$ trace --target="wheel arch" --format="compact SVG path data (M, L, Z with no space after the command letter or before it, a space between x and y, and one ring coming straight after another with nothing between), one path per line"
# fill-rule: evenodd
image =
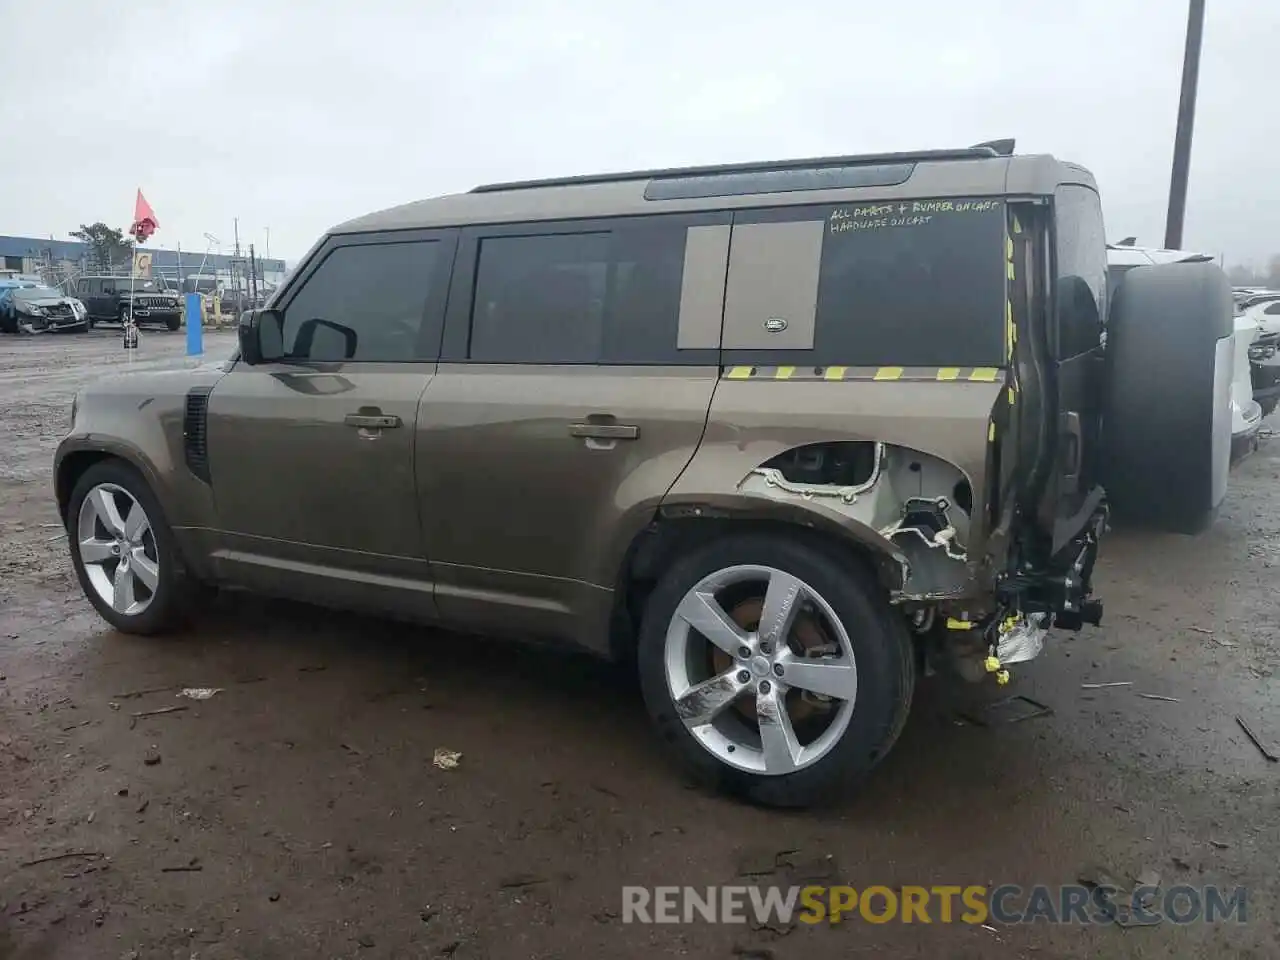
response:
M164 493L155 468L140 451L110 443L87 443L60 449L56 457L54 485L59 515L65 526L67 522L67 512L72 492L82 476L95 464L112 460L121 462L137 471L150 488L160 503L162 510L166 508Z
M609 633L611 657L625 663L633 657L645 601L665 569L677 557L712 540L737 533L753 532L800 538L847 557L850 563L860 564L889 593L901 587L903 558L893 544L869 527L844 517L831 519L819 511L742 495L708 501L664 504L644 527L635 532L621 553L615 586Z

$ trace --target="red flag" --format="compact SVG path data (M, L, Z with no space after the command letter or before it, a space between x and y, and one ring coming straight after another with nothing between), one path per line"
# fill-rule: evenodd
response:
M136 199L134 219L130 232L140 243L145 242L155 231L159 225L158 221L152 209L139 188Z

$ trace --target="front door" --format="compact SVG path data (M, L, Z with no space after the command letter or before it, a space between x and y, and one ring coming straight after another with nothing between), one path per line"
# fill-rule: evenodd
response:
M423 525L437 579L436 596L441 615L458 624L485 630L568 639L602 650L607 643L606 624L623 550L632 535L644 527L697 448L718 377L718 346L728 239L728 216L719 214L464 230L449 305L442 362L421 403L415 452Z
M431 576L417 515L413 455L418 402L433 376L440 335L440 318L454 244L453 234L435 232L406 235L368 235L330 240L295 279L283 302L285 361L254 366L238 362L216 386L208 400L208 457L219 527L216 557L221 575L236 583L308 599L432 616Z

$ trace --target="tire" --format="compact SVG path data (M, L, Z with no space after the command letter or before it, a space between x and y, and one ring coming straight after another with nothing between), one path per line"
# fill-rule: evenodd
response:
M169 331L174 332L178 331L180 329L182 322L181 316L175 316L177 317L172 317L166 320L166 326Z
M674 755L701 783L760 804L781 807L803 807L831 802L848 795L893 745L906 722L915 683L915 656L905 622L893 612L873 576L853 556L817 537L748 533L716 540L678 559L661 579L646 603L638 644L638 672L646 707L660 736ZM794 616L783 651L762 647L759 619L770 619L768 603L752 597L762 591L766 576L780 584L799 583L801 599L776 606ZM723 643L714 647L677 612L699 610L695 590L710 590L720 612L756 609L738 620L740 633L718 631ZM813 682L815 661L795 654L806 633L842 653L822 667L831 689L852 690L853 698L804 699L803 688ZM759 716L774 716L780 698L782 722L767 723L773 745L790 730L793 750L766 754ZM709 652L705 673L719 685L710 689L689 671L703 662L700 648ZM738 639L745 636L745 656L728 654ZM846 670L850 653L856 675L831 671ZM724 706L726 689L741 694ZM714 712L714 722L700 722Z
M102 618L124 633L147 635L165 632L181 624L190 610L196 587L182 564L176 541L153 492L135 468L119 460L108 460L93 464L75 484L68 504L67 525L72 561L83 592ZM132 593L123 595L112 589L118 580L120 558L126 552L132 564ZM116 506L116 523L105 522L103 503L107 495ZM131 508L141 507L146 528L129 529L137 521ZM134 601L132 609L124 603L131 597ZM91 552L86 549L91 542L97 547Z
M1134 268L1127 273L1112 302L1108 321L1104 421L1104 484L1116 523L1152 527L1171 532L1198 533L1211 523L1225 495L1230 461L1233 309L1229 282L1221 269L1211 263L1178 263Z

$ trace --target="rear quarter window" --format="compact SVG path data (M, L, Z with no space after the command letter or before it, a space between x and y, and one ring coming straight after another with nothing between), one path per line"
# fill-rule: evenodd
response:
M762 223L803 220L822 230L813 315L785 317L789 328L796 322L812 324L812 337L795 337L785 350L737 350L726 336L726 360L731 363L927 367L998 367L1004 365L1006 292L1005 203L995 198L950 198L839 205L788 211L763 211L735 218L735 231L743 221ZM726 317L726 331L752 328L773 318ZM762 342L752 335L751 346Z

